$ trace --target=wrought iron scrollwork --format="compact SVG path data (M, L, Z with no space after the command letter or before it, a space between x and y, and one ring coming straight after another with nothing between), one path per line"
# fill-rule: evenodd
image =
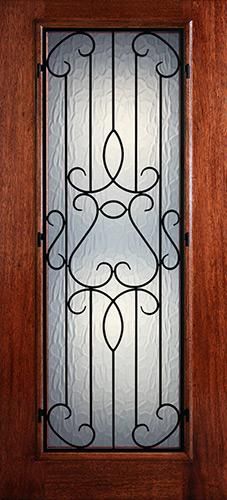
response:
M52 263L51 261L51 257L50 257L52 249L53 249L56 243L59 239L64 230L65 224L65 219L63 213L58 210L51 210L48 214L47 218L46 219L49 224L50 225L54 227L54 223L52 222L51 221L51 217L53 214L57 214L60 218L62 224L60 230L57 235L52 242L49 247L46 257L49 265L52 269L59 270L65 265L65 257L60 253L58 253L58 255L61 259L61 263L57 266Z
M63 420L67 420L71 418L72 414L71 408L65 403L59 403L54 405L49 409L49 410L47 414L47 421L52 432L62 441L69 446L74 447L72 448L82 449L86 448L92 444L94 442L95 438L95 431L92 426L91 424L84 423L79 426L77 431L81 433L82 429L89 429L90 433L90 437L86 443L82 445L76 444L73 442L71 442L58 432L57 431L54 424L51 419L52 414L54 413L56 409L62 408L67 411L67 416L63 418L65 419Z
M79 35L82 35L89 39L91 43L91 47L88 51L88 52L83 53L79 47L78 49L78 53L83 57L87 57L91 56L95 49L95 43L94 39L90 34L83 31L78 31L71 33L58 42L52 49L49 53L49 54L46 61L46 66L48 70L51 75L57 78L61 78L66 77L68 76L71 70L71 66L69 62L64 60L63 62L67 67L67 69L62 73L56 73L51 66L51 59L53 54L58 48L60 46L66 42L69 38L75 37Z
M135 111L134 134L135 145L134 168L134 189L120 184L119 177L124 165L124 146L116 126L115 113L115 32L112 33L112 124L104 142L102 155L103 165L108 181L102 186L94 189L92 162L93 157L92 130L93 119L92 112L92 58L95 51L95 40L90 33L78 30L64 37L50 51L45 64L48 71L54 78L62 78L64 82L64 113L65 169L65 212L55 209L50 211L45 220L54 227L54 216L59 218L61 226L46 252L46 260L51 269L56 272L64 268L65 273L65 401L53 405L47 412L47 422L53 433L68 446L78 449L89 448L95 441L96 435L93 423L92 337L93 297L97 294L108 301L102 320L103 338L112 354L112 449L116 447L115 438L115 361L116 353L124 334L124 318L120 305L121 298L128 294L134 295L135 338L135 424L131 434L133 442L138 449L152 449L162 444L175 432L181 420L181 413L173 404L163 401L162 372L162 269L172 271L180 264L180 253L166 223L171 213L176 217L175 225L180 222L180 217L176 209L169 209L163 213L162 198L162 91L163 79L169 79L176 75L181 65L180 59L175 49L161 35L148 30L139 32L132 41L132 50L134 54L135 78ZM95 275L96 284L80 279L77 272L76 257L79 250L93 231L100 217L115 219L127 217L133 230L139 236L141 243L149 250L150 260L150 277L143 282L130 282L131 264L126 261L119 261L113 266L110 262L100 261L96 268L96 274L102 280L98 283ZM69 169L67 156L68 138L68 119L67 112L68 78L70 77L71 65L67 60L62 61L66 70L56 71L52 56L62 44L74 37L79 37L78 45L82 43L83 36L89 41L89 49L85 51L77 47L80 57L88 58L89 78L89 160L88 171L82 166L75 166ZM176 65L175 69L168 72L163 71L163 61L159 61L155 66L159 87L159 166L144 165L139 172L138 159L138 71L139 59L148 56L149 49L140 49L139 40L154 37L166 46L175 57ZM90 407L88 420L77 428L81 436L85 430L84 444L77 444L57 432L53 417L58 412L66 421L72 418L72 410L69 405L68 368L68 313L80 316L87 310L87 304L78 309L77 299L81 295L88 295L89 347L89 403ZM140 311L145 315L159 315L159 405L156 412L156 418L164 421L166 412L173 412L175 416L174 426L155 443L152 439L152 429L145 423L140 422L138 404L138 323L139 296L148 296L152 306L150 311L140 304ZM82 212L85 200L90 200L94 207L92 221L70 254L68 252L68 187L80 193L73 198L73 209ZM155 203L150 191L158 188L159 198L159 249L157 254L136 221L134 214L137 201L144 201L146 205L144 212L152 211ZM112 185L131 195L128 205L117 199L109 200L99 205L96 194L107 189ZM108 148L112 140L116 140L119 150L119 162L113 175L110 171L107 159ZM119 335L113 344L108 335L107 323L108 315L114 309L119 321ZM169 254L163 254L163 244L162 239L163 231L174 249L176 256L175 262L169 262ZM116 280L125 289L113 297L103 289L112 280ZM65 254L59 253L53 257L57 242L64 236ZM149 174L153 177L145 189L140 189L139 184L140 177ZM82 288L68 296L68 282L69 278ZM159 291L157 296L146 288L158 277ZM88 186L85 190L78 184L79 176L87 177ZM128 279L123 279L121 270L127 271ZM143 440L140 433L145 430Z
M167 237L171 243L174 248L176 252L176 256L177 256L176 260L174 264L170 265L165 264L165 261L167 257L168 259L168 254L164 255L162 258L162 264L165 269L171 270L175 269L178 265L180 260L180 253L175 243L167 230L165 224L166 217L170 214L175 214L176 216L176 222L172 225L175 226L178 224L179 224L180 218L178 212L175 210L169 210L167 211L166 211L162 218L161 223L164 231Z
M168 439L176 430L180 422L180 414L178 409L173 405L169 403L162 403L158 408L156 411L156 417L161 420L164 418L160 416L161 410L168 408L172 409L176 416L176 420L174 425L171 430L160 439L157 441L146 444L146 443L142 444L136 436L138 432L138 430L143 428L144 429L149 433L151 432L147 424L142 423L135 425L135 426L132 432L132 436L133 440L138 447L145 449L149 449L154 448L160 445ZM150 438L146 436L146 440Z

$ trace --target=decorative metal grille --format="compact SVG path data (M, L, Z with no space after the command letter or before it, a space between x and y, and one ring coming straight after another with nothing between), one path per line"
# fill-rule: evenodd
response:
M183 46L181 30L120 30L110 31L54 30L44 32L43 77L43 146L44 294L44 380L45 450L113 450L150 451L180 449L183 445L183 368L182 363L183 257L183 111Z

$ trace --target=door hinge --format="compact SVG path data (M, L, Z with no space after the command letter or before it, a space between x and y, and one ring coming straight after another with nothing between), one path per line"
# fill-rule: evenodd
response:
M43 72L45 70L45 66L46 65L39 63L37 65L37 77L38 79L42 71Z
M38 232L37 235L37 243L38 247L41 247L42 241L44 241L44 234L40 232Z
M38 422L41 423L42 419L45 415L45 413L44 409L39 408L38 411Z
M184 410L182 414L183 417L185 418L186 422L189 422L189 409L188 408L184 409Z
M188 247L189 247L190 242L189 237L189 232L186 232L184 238L185 242L185 246Z
M185 67L185 71L186 79L190 79L190 77L191 69L189 64L186 64Z

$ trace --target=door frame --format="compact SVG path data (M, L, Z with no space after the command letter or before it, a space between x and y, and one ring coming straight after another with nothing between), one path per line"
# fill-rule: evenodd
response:
M0 318L2 334L0 361L2 368L1 399L3 403L0 423L4 439L1 456L2 476L1 486L3 499L34 499L75 498L75 490L80 498L141 498L212 499L225 499L224 448L225 393L224 360L225 333L224 314L225 309L224 278L224 151L223 138L226 126L222 100L225 84L224 72L225 50L225 0L143 0L140 4L127 0L97 1L65 0L64 5L58 0L2 0L0 21L2 30L1 54L3 71L0 77L1 112L0 119L0 143L2 154L1 183L1 219L4 236L0 241L0 281L5 284L2 289ZM190 64L191 76L186 81L186 112L185 191L188 195L188 202L185 208L185 230L190 236L190 247L185 249L185 286L187 291L185 303L186 332L185 373L186 386L185 405L190 411L189 433L185 453L120 454L90 453L72 453L40 454L40 425L37 421L37 412L40 401L40 361L41 341L40 336L42 317L36 308L41 282L35 271L37 255L37 233L40 229L40 219L36 218L40 204L41 187L38 167L41 157L36 135L38 111L36 105L40 90L36 86L37 73L36 60L40 47L35 45L38 24L48 25L78 22L81 26L112 27L118 25L137 28L145 25L155 27L187 27L186 63Z

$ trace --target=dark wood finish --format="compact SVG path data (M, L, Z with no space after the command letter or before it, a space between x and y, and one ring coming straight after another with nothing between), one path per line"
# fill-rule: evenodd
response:
M225 30L226 2L221 0L211 1L203 0L194 3L193 26L193 84L192 117L193 128L192 223L191 301L193 337L192 361L193 383L193 450L194 459L191 489L193 499L227 499L226 466L224 449L225 445L224 429L226 431L226 383L224 355L226 343L224 314L226 306L224 276L224 193L225 189L224 172L225 159L224 152L224 138L226 134L226 124L223 103L226 84L224 70L226 59L226 35Z
M224 89L224 30L225 0L142 0L138 2L126 0L101 1L63 0L2 0L1 5L0 147L1 153L0 189L1 211L0 265L1 299L0 321L1 329L1 383L0 387L1 415L1 498L23 500L132 498L137 499L169 499L222 500L226 497L224 483L224 425L225 420L224 333L224 241L223 232L224 210L224 149L223 144L225 128L223 103ZM187 396L191 414L191 434L188 438L187 454L136 456L84 456L75 458L58 455L37 457L37 374L40 364L40 339L36 311L37 283L35 279L37 217L40 186L37 165L41 156L36 148L35 65L35 23L38 19L45 23L79 22L83 25L103 26L108 24L134 26L147 25L186 26L192 41L187 47L188 57L192 57L192 78L187 83L187 188L189 202L186 207L187 225L191 235L191 244L186 257L187 309L187 342L186 357L189 362L187 373L187 387L191 388Z

